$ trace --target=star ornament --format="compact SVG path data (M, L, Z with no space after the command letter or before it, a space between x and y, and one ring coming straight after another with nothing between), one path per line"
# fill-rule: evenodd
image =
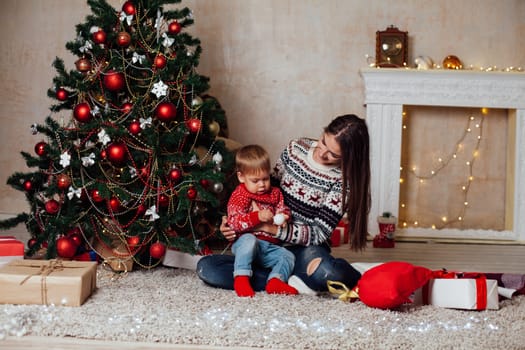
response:
M60 155L60 161L59 163L63 166L61 167L65 168L70 165L70 163L71 157L67 151Z
M168 95L167 94L168 86L165 84L164 84L162 80L158 80L160 81L154 84L152 89L151 92L156 95L157 98Z

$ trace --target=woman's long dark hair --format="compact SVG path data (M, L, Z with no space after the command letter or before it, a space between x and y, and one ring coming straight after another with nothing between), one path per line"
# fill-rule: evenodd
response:
M352 114L336 117L324 130L325 132L334 135L339 144L341 151L342 188L343 196L342 204L344 213L346 213L349 221L350 236L351 249L358 251L366 248L366 240L368 232L368 216L370 209L371 202L370 187L370 145L368 129L364 120Z

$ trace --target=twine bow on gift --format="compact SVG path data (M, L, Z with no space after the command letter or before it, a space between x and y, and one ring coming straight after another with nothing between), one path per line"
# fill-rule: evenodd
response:
M23 284L32 277L40 275L41 277L41 296L42 304L48 305L47 298L47 284L46 280L47 276L56 271L60 271L64 269L64 266L62 260L52 259L47 262L49 263L40 265L39 271L31 275L26 276L20 283L21 286Z
M328 280L327 285L329 292L333 295L337 296L339 300L346 301L354 301L359 298L358 291L357 287L351 290L344 284L344 283L336 281L332 281Z

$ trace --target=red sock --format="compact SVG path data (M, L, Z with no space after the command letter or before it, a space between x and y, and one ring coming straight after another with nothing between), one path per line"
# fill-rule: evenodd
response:
M269 294L278 294L297 295L298 291L293 287L284 282L277 278L271 278L268 282L266 286L266 292Z
M256 294L255 293L250 284L249 277L250 276L235 276L234 279L234 289L239 297L252 297Z

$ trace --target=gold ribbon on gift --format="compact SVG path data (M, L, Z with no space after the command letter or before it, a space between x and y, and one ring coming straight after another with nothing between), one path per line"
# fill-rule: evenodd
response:
M331 294L337 296L339 300L346 301L352 301L359 298L358 291L357 287L351 290L342 282L328 280L327 283L328 289Z
M48 275L55 271L60 271L64 269L64 264L63 266L62 260L52 259L46 264L39 265L40 269L36 273L26 276L20 283L20 285L24 284L28 279L34 276L41 276L41 296L42 304L48 305L47 298L47 284L46 280Z

